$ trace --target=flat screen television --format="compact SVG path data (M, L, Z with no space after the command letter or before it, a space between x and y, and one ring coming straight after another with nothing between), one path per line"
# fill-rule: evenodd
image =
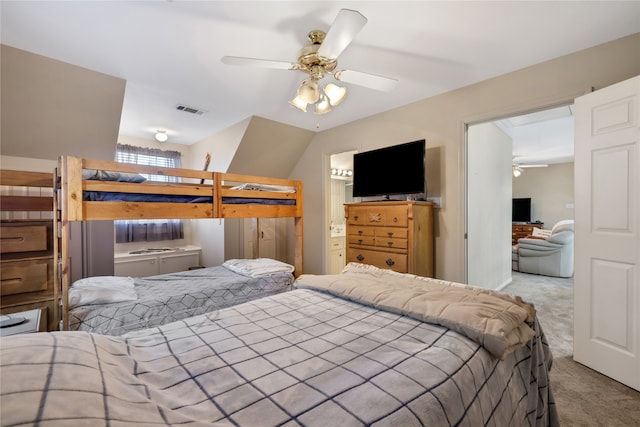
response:
M512 198L512 222L524 222L528 223L531 222L531 198Z
M401 144L355 154L353 161L353 197L367 197L382 196L387 197L393 195L425 194L425 155L426 151L425 139Z

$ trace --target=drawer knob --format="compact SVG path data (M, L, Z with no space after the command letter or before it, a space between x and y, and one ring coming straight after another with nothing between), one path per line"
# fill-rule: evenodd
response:
M362 239L358 239L358 244L362 244L363 242L363 240Z
M394 223L397 223L398 222L398 218L396 217L394 217L393 220Z
M354 220L357 221L358 221L359 217L358 215L354 215Z
M365 259L363 255L360 254L355 258L359 261L363 261Z
M388 266L392 266L396 263L391 259L387 259L386 262L386 263Z
M388 247L392 247L393 246L393 242L392 241L388 241L390 242L387 242Z
M363 231L362 230L358 230L358 235L362 235L363 233Z
M393 237L393 232L388 232L388 237L391 237L389 238Z

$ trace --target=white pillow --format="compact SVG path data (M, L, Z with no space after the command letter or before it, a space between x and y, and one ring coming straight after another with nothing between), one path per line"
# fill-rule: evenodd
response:
M294 266L283 262L267 258L260 258L256 259L231 259L224 262L222 266L236 273L243 275L254 277L259 277L282 272L293 273L294 269Z
M127 301L134 301L138 298L134 288L134 280L129 277L105 276L97 276L78 280L69 289L69 308L72 308L84 305L113 303Z

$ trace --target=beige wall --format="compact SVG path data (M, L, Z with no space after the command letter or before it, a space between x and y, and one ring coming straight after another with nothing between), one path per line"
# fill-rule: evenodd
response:
M328 252L328 201L326 196L328 181L328 156L334 153L356 149L361 151L424 138L428 148L440 148L441 186L442 207L436 217L436 277L462 282L465 276L464 255L464 191L465 164L464 157L465 125L568 102L593 88L598 89L640 74L640 33L616 41L595 47L418 102L317 134L293 171L292 178L305 180L305 273L323 273Z
M118 135L125 88L125 80L93 71L0 44L1 76L1 118L0 147L2 155L19 157L54 160L63 154L100 159L113 160Z
M532 221L538 220L544 222L544 228L551 229L555 223L561 220L574 218L574 167L573 163L551 164L546 168L531 168L525 169L521 176L513 179L513 197L532 197Z

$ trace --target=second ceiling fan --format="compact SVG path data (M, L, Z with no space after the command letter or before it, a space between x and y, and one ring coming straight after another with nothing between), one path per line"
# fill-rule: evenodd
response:
M308 105L315 105L315 114L324 114L343 101L347 91L347 87L340 87L333 83L328 83L320 89L320 82L327 75L332 75L338 81L357 85L381 91L391 91L399 82L395 79L353 70L337 69L337 58L352 41L357 34L367 22L366 18L357 11L348 9L341 9L327 32L316 30L309 32L308 36L310 43L302 48L295 63L273 60L231 56L225 56L221 58L222 62L229 65L250 66L275 69L296 70L301 71L309 76L300 84L295 98L289 103L306 113Z

